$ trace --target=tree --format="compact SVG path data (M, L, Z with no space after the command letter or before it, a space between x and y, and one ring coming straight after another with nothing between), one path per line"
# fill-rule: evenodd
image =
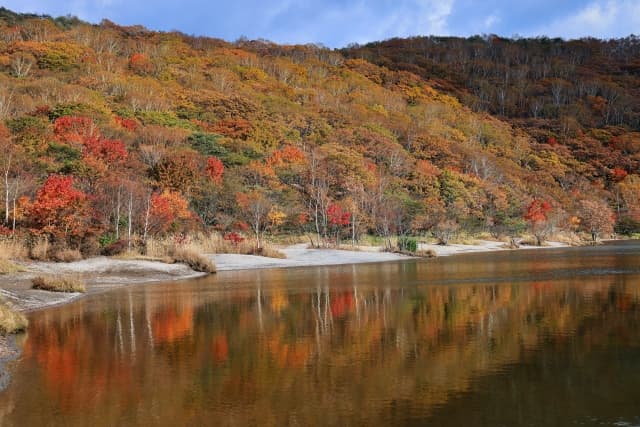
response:
M161 193L157 192L152 194L149 199L145 223L145 240L149 233L154 234L163 233L168 231L177 225L177 221L182 220L189 220L192 216L188 207L188 203L179 192L169 190L165 190Z
M340 238L340 233L342 229L350 224L350 219L351 215L348 211L344 211L341 205L334 202L328 205L327 212L327 216L330 227L334 232L336 241L336 246L339 246Z
M206 172L210 179L216 184L221 184L224 171L224 166L221 160L214 156L212 156L207 159Z
M251 190L245 193L241 192L236 194L236 202L241 209L244 217L251 227L256 239L256 249L258 252L262 250L262 242L264 233L269 225L269 216L272 206L272 202L262 190Z
M91 229L92 214L87 195L74 187L74 180L72 176L50 175L37 191L35 199L28 209L28 215L33 231L37 234L46 234L55 239L84 237Z
M549 219L549 215L552 210L551 204L547 201L542 201L538 199L534 199L528 206L524 215L524 219L529 223L530 230L535 237L537 246L541 246L543 242L552 230L553 226L552 222Z
M609 234L613 232L614 214L611 208L604 202L597 200L582 200L580 203L580 213L581 223L584 229L591 234L592 241L594 244L602 233Z

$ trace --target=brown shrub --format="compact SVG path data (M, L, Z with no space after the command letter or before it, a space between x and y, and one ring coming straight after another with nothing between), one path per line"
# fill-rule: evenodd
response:
M83 259L82 255L78 249L70 249L66 248L62 249L56 251L53 256L53 260L60 262L69 262L78 261Z
M435 250L433 249L429 249L425 250L420 250L416 251L414 255L420 257L432 258L437 256L437 254Z
M4 335L19 332L25 330L28 324L28 322L24 315L11 309L6 303L0 302L0 334Z
M17 239L0 239L0 259L9 260L17 260L24 259L28 257L29 251L27 247L24 242Z
M286 259L286 255L275 248L267 245L266 245L261 248L257 249L258 248L253 247L249 254L272 258L282 259Z
M41 261L45 261L49 259L48 255L50 250L51 246L47 238L43 238L37 240L30 249L29 256L32 259Z
M102 254L108 256L120 255L124 253L128 250L129 246L127 240L119 240L106 246L102 250Z
M56 292L86 292L86 285L80 278L68 276L39 276L32 279L32 288L37 289Z
M0 258L0 274L9 274L26 271L23 267L12 262L8 260Z
M214 262L203 255L195 251L195 250L183 247L174 247L170 249L169 254L176 262L183 263L187 265L196 271L208 273L216 273L216 267Z

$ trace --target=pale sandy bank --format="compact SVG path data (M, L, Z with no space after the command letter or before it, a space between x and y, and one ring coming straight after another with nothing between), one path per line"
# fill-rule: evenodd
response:
M87 283L87 294L97 293L106 290L131 284L188 279L204 275L182 264L169 264L153 261L125 260L103 257L98 257L70 263L57 263L39 262L25 263L26 272L0 276L0 294L17 309L27 311L68 302L83 295L78 293L57 293L30 289L32 278L41 274L64 275L80 275ZM405 255L383 252L374 247L361 248L357 251L329 249L308 249L304 243L280 249L288 258L278 259L236 254L223 254L207 255L215 261L218 271L317 266L394 261L411 259ZM420 249L433 249L438 257L464 253L507 250L502 242L481 241L473 245L454 244L447 246L421 244ZM562 244L550 244L546 247L558 247Z

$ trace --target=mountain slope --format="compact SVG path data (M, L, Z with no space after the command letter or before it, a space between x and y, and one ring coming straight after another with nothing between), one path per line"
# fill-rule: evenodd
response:
M428 231L448 233L462 227L472 231L514 232L521 229L523 215L534 199L549 201L554 211L543 216L558 226L570 227L570 217L581 214L583 200L607 201L634 224L638 182L635 152L622 156L629 164L592 163L602 145L583 145L588 162L567 144L544 140L525 126L518 126L464 106L453 89L447 95L440 84L424 74L392 69L312 45L283 46L257 41L227 42L175 33L152 32L140 27L123 27L107 22L94 26L72 19L13 15L4 9L0 23L0 117L4 122L3 151L12 154L1 164L7 175L2 207L5 231L40 235L91 251L91 242L107 243L134 234L143 237L210 227L226 232L252 234L259 240L265 232L308 232L323 240L374 233L387 237ZM618 144L635 148L634 133L625 131Z

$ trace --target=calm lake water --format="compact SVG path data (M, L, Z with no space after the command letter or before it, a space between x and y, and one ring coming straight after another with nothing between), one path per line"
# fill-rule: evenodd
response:
M99 426L300 425L370 426L379 425L505 426L640 425L640 242L628 242L597 247L476 254L428 260L363 265L221 273L209 278L173 283L135 286L89 297L62 307L31 313L29 332L22 340L23 357L12 365L12 383L0 395L0 426Z

